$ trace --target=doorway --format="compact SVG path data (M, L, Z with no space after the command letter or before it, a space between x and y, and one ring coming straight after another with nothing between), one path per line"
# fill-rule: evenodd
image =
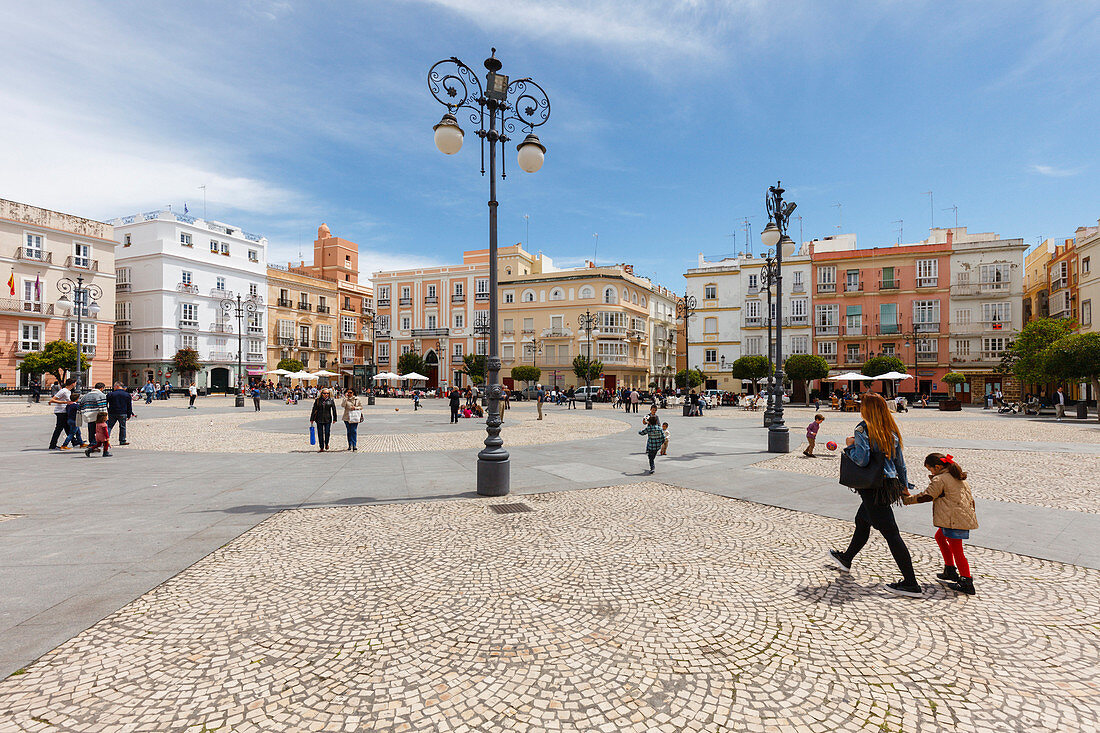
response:
M230 374L228 368L222 367L214 367L210 373L210 385L211 391L215 391L228 392Z
M439 360L435 350L430 350L425 357L425 361L427 368L427 378L426 387L429 389L435 389L438 385Z

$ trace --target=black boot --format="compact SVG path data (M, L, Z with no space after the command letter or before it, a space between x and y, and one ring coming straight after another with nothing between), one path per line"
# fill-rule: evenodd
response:
M976 593L973 582L973 579L968 577L960 577L958 582L951 585L950 587L957 592L972 596Z
M943 572L936 575L937 581L944 585L948 585L959 580L959 576L955 566L945 565Z

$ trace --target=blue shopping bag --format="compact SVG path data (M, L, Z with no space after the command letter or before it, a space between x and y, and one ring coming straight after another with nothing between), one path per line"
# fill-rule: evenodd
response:
M316 430L315 426L312 422L309 429L309 437L310 445L316 445Z

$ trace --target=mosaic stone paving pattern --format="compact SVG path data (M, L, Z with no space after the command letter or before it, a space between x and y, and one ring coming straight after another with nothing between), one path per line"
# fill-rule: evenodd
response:
M940 560L931 539L907 536L927 595L918 600L889 597L882 588L896 573L881 538L872 538L849 577L824 564L825 550L847 540L850 523L650 483L566 493L282 512L0 684L0 730L439 731L984 731L1083 731L1100 729L1100 572L979 548L968 548L979 595L963 598L930 582ZM496 515L487 505L521 500L535 511Z

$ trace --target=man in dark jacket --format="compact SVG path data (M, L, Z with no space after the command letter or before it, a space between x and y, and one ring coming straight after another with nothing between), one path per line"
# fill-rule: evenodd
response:
M451 390L449 397L449 403L451 415L450 423L458 423L459 419L458 416L461 396L457 386Z
M127 420L135 415L132 410L132 398L128 390L126 390L120 382L114 382L114 388L106 396L108 419L108 432L113 431L116 422L119 426L118 436L120 445L127 445Z

